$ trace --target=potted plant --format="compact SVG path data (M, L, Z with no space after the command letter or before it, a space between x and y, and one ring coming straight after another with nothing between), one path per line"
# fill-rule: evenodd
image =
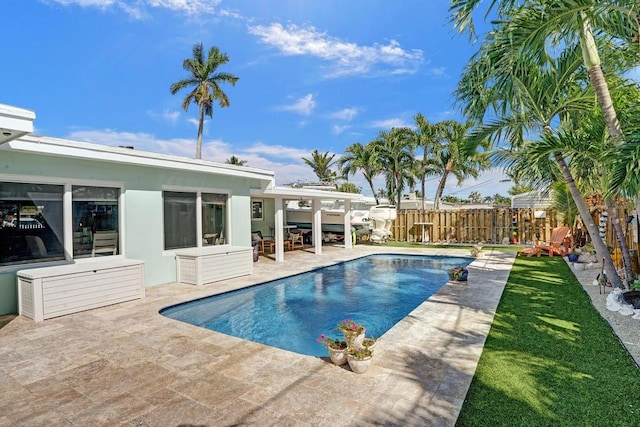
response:
M350 319L344 319L338 324L337 329L342 332L346 342L349 347L361 347L363 341L365 337L365 327L357 323Z
M450 280L457 281L467 281L468 275L468 270L464 267L460 266L447 270Z
M363 341L363 346L370 349L371 350L373 350L375 346L377 341L376 340L374 337L365 337L365 339Z
M373 354L373 350L368 347L348 347L347 352L347 359L350 367L353 372L358 373L364 373L368 368L371 362Z
M320 343L326 347L328 351L329 356L331 360L334 364L339 366L347 363L347 345L346 341L342 340L335 339L328 337L323 334L316 340Z

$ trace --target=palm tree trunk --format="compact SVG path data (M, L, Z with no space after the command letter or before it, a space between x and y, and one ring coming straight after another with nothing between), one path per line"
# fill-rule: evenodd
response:
M629 247L628 247L625 234L619 219L616 205L613 198L609 197L605 201L607 208L609 218L613 226L618 244L622 254L625 277L626 284L633 282L634 278L631 263L631 259Z
M425 196L426 188L426 175L424 174L422 174L421 185L421 202L422 202L421 206L421 210L424 210L425 208L426 194Z
M585 226L595 247L598 258L604 260L604 268L607 275L613 286L620 288L624 288L607 247L602 238L600 237L598 228L591 215L582 195L579 191L571 173L561 153L555 151L554 156L564 178Z
M202 159L202 140L204 120L204 106L200 105L199 119L197 139L196 157L194 158L198 159Z
M445 187L447 178L449 173L449 169L445 169L445 170L436 190L436 192L434 198L434 210L438 210L440 207L440 203L441 197Z
M594 88L595 94L610 136L615 146L619 145L623 143L623 133L617 115L602 68L597 46L594 40L590 22L584 13L581 13L582 25L582 30L580 36L580 40L584 62L587 68L590 81ZM606 199L607 209L613 225L618 243L622 253L625 270L625 275L628 280L633 280L631 265L631 258L622 227L618 218L615 203L615 194Z
M365 176L365 178L370 187L376 203L377 206L379 203L378 197L376 191L375 193L374 185L371 179Z
M609 90L600 65L595 65L588 69L589 78L594 88L599 106L601 110L610 135L612 137L614 145L620 145L622 142L622 133L621 126L617 118L617 114L615 110Z

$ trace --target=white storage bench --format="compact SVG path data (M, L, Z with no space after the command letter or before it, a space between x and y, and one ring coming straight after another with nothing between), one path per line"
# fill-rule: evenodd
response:
M145 297L144 276L144 261L118 258L119 259L103 259L94 261L22 270L17 272L18 285L19 313L38 322L55 317Z
M177 273L177 282L185 284L202 285L236 277L253 274L253 248L228 245L215 245L211 246L176 251Z

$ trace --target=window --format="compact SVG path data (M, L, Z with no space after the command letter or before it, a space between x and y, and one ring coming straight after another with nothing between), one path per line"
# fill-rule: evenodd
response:
M89 186L72 186L72 195L73 254L75 258L102 255L114 255L118 253L119 229L119 207L118 200L121 192L118 188Z
M164 203L164 242L166 250L184 248L223 244L225 243L227 208L227 202L228 196L225 194L163 191ZM201 227L199 227L197 213L200 208ZM201 239L197 238L198 230L201 230Z
M263 201L261 200L252 200L251 205L252 203L252 221L256 221L265 219L264 218L263 213Z
M165 249L174 249L192 247L196 247L196 193L187 193L164 191L164 237Z
M202 231L203 235L202 242L204 246L215 244L224 244L225 240L225 227L227 194L212 194L202 193Z
M48 261L64 259L63 239L63 202L64 186L43 184L0 182L0 265L7 265L38 261Z

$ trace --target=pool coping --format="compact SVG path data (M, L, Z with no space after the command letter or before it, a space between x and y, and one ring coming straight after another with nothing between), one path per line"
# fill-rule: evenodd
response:
M280 264L261 257L252 275L201 287L173 283L147 289L147 298L36 323L19 316L0 331L0 389L6 397L0 404L0 424L34 424L41 419L50 424L125 423L136 425L202 424L225 425L236 423L266 425L454 425L473 375L516 253L489 251L469 265L469 282L449 282L379 339L373 364L365 374L355 374L346 368L333 365L326 359L303 355L250 342L163 317L157 312L160 308L280 277L374 253L395 253L469 256L469 250L445 250L426 247L411 248L359 245L352 250L326 247L321 257L306 251L288 252L287 262Z

